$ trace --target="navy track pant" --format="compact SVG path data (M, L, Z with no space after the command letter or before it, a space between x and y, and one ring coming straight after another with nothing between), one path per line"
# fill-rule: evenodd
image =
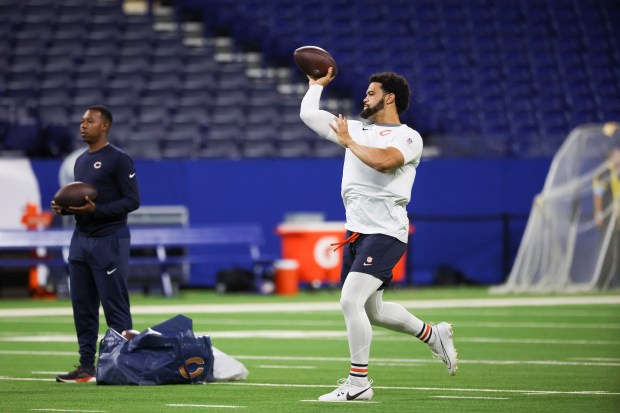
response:
M80 232L76 229L73 234L70 246L69 256L70 288L74 319L79 347L80 365L89 366L94 366L97 345L99 326L99 307L101 302L108 327L112 328L119 332L132 328L132 322L127 284L130 247L130 238L126 238L127 229L120 230L104 236L93 237ZM125 235L122 239L119 234Z

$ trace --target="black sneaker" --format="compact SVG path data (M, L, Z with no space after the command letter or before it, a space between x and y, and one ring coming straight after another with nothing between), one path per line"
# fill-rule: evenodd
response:
M96 381L96 372L94 367L90 366L77 366L76 370L70 372L66 374L56 376L56 382L75 383L93 382Z

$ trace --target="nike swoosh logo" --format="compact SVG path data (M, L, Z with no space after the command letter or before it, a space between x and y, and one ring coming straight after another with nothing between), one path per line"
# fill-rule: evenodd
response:
M129 178L131 179L132 178L136 175L135 171L133 174L129 174Z
M367 387L367 388L356 394L352 395L351 394L347 392L346 398L348 399L346 400L354 400L362 394L366 392L371 387Z
M449 358L446 350L440 337L439 338L442 350L444 354L444 358L447 366L449 368L451 368L451 362Z
M373 264L367 263L363 263L364 266L370 266Z
M115 268L112 270L107 271L107 274L110 275L116 271L118 269L116 268Z

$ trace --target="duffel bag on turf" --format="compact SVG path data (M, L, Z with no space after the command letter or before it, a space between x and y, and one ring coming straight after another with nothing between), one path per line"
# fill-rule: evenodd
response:
M97 384L126 385L186 384L191 383L201 384L214 381L213 370L214 360L211 342L208 336L195 337L192 328L192 320L181 314L158 325L151 327L129 340L113 329L108 330L101 342L97 367Z

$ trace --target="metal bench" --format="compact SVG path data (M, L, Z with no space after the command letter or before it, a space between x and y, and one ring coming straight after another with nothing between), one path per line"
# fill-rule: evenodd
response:
M213 261L214 257L207 254L191 254L180 256L169 256L167 249L178 247L201 247L218 246L243 247L245 256L254 263L256 272L262 262L260 249L264 244L264 238L262 228L255 224L236 224L232 225L197 226L189 227L147 227L131 228L131 248L154 248L156 252L156 257L130 257L130 265L156 264L161 266L161 285L165 296L173 295L173 290L169 270L169 265L188 264ZM38 231L12 230L0 230L0 251L30 251L40 248L62 251L62 259L36 258L0 258L0 267L31 267L40 264L51 266L67 265L70 240L73 233L73 229L51 229ZM219 254L216 258L222 258Z

